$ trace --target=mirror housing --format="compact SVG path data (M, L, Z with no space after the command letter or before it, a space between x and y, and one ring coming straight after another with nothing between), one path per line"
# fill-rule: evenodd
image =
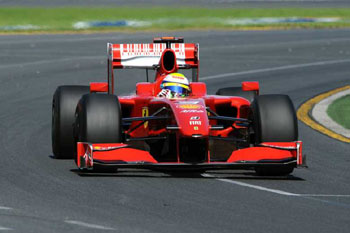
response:
M258 95L259 93L259 82L255 81L245 81L247 82L242 82L242 90L245 91L256 91Z
M93 82L91 83L90 84L90 93L95 93L100 92L104 93L105 91L107 94L108 90L108 83L106 82Z

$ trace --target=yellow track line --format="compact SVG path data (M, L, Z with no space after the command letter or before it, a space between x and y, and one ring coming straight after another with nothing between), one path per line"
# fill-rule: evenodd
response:
M321 125L312 119L309 114L312 109L314 105L318 103L324 99L339 92L349 89L350 89L350 85L348 85L343 87L335 89L319 95L307 101L303 104L300 107L297 112L297 116L299 120L303 122L307 125L316 130L324 134L341 141L345 142L350 143L350 138L348 138L336 133L325 127Z

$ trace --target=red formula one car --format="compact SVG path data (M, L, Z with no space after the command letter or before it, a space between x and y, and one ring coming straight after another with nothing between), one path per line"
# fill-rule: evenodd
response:
M151 44L108 44L108 83L92 83L88 86L59 86L53 96L52 139L53 152L56 158L74 158L79 169L85 170L125 168L172 169L206 170L213 169L255 169L258 174L286 175L292 172L295 167L303 165L302 144L298 139L297 119L293 105L289 97L285 95L259 95L259 82L243 82L241 87L228 87L219 89L215 95L208 95L205 83L198 81L199 59L199 44L184 43L183 38L164 37L155 39ZM117 97L114 93L115 79L113 69L134 68L154 69L156 73L154 82L142 82L137 84L135 95ZM188 86L188 95L169 98L159 96L165 79L170 74L178 73L180 69L192 69L192 80Z

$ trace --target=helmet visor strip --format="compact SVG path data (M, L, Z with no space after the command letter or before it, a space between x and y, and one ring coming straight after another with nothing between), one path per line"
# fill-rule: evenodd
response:
M188 95L190 93L190 89L189 86L182 84L178 83L174 83L168 82L167 83L163 83L161 86L161 88L171 90L173 92L183 95Z

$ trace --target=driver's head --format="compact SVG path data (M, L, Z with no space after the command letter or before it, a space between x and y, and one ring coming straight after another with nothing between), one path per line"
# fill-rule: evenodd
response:
M179 73L170 73L164 78L160 86L162 90L166 89L171 91L174 96L180 97L184 97L189 95L191 90L189 86L189 82L188 80L183 74Z

